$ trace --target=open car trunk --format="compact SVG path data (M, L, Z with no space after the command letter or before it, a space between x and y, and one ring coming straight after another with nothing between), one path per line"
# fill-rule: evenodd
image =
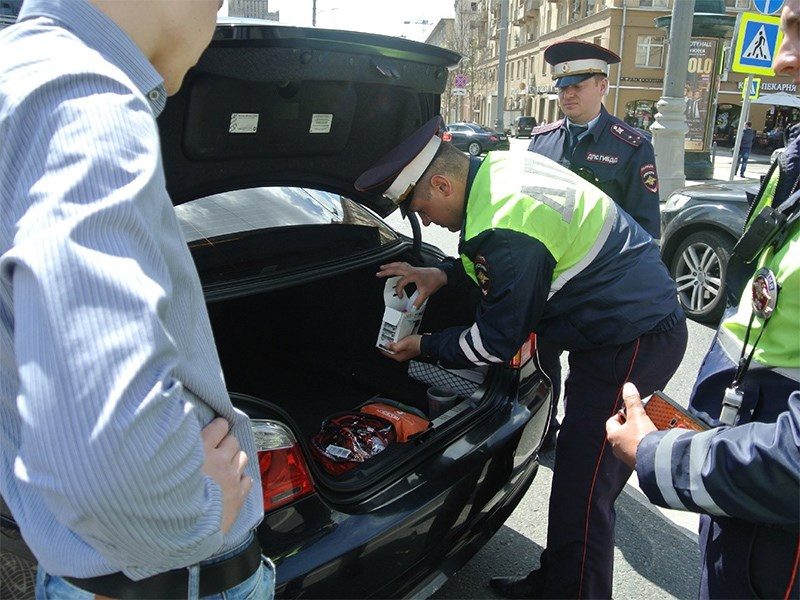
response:
M260 399L279 407L290 416L297 436L306 450L309 464L316 462L309 452L309 441L327 417L345 411L353 411L376 397L398 402L428 413L427 390L430 384L440 382L451 374L432 365L417 364L424 372L414 371L410 377L408 363L398 363L382 355L375 346L384 310L384 280L377 278L378 263L372 263L352 270L333 274L294 286L232 299L209 302L209 311L228 389ZM479 292L470 285L453 282L429 299L420 331L438 330L446 326L472 323ZM448 426L446 415L435 421L436 430L427 434L422 442L396 443L349 472L335 477L331 482L340 486L374 479L423 446L428 449ZM267 410L262 413L252 405L244 408L251 417L277 418ZM472 371L474 379L485 379L485 372ZM391 259L412 261L410 254ZM472 406L463 390L460 399ZM319 467L317 476L329 477ZM465 389L478 384L466 381Z

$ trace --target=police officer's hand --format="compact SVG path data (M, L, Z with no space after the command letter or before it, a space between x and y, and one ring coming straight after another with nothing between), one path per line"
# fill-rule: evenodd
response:
M384 355L398 362L403 362L414 358L420 355L420 351L421 335L414 334L406 337L398 341L387 344L387 348L390 352L381 351Z
M640 442L648 434L657 429L645 412L639 393L634 384L627 382L623 388L623 398L625 406L624 414L622 410L606 422L607 438L615 455L630 467L635 469L636 459L636 453Z
M204 448L205 459L202 471L217 483L221 489L223 509L222 513L221 530L223 534L227 533L233 525L252 486L253 482L252 478L244 474L244 469L248 461L248 457L240 448L237 438L229 433L229 422L223 418L215 418L201 432Z
M404 297L404 287L413 282L416 286L419 293L414 303L415 307L419 308L425 300L447 283L447 275L443 270L438 268L414 267L405 262L395 262L380 266L377 276L382 278L394 276L401 276L395 287L395 292L400 299Z

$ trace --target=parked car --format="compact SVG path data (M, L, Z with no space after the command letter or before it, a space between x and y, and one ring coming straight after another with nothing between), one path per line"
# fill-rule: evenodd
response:
M473 156L477 156L486 152L496 150L509 150L510 148L508 137L505 133L501 132L490 131L479 125L472 123L453 123L446 126L450 138L449 141L457 148L468 153Z
M680 300L688 316L697 321L709 323L718 322L725 308L725 276L730 255L736 241L741 234L751 204L758 192L760 185L757 181L734 181L687 187L671 194L661 209L661 250L662 258L676 281Z
M526 137L530 138L531 136L532 129L536 127L537 123L535 117L531 116L518 116L515 120L512 126L513 135L517 138Z
M455 572L499 529L530 487L539 466L538 450L548 422L550 386L531 358L533 337L511 363L453 373L425 363L401 364L385 358L375 347L384 309L384 281L374 276L380 264L395 261L434 266L442 257L441 251L421 241L415 215L413 239L397 233L381 219L397 208L381 196L358 193L352 184L362 171L438 112L447 72L461 57L447 50L398 38L330 30L226 22L218 27L211 45L159 119L166 179L178 219L201 278L219 355L233 403L251 417L259 451L265 515L257 533L264 552L277 563L277 597L377 598L430 595ZM409 442L393 444L346 473L331 476L313 456L311 440L327 417L379 400L401 405L418 414L428 413L426 391L433 383L461 391L460 401ZM471 324L482 293L470 281L452 281L428 300L421 331ZM3 552L32 558L6 505L0 505ZM7 573L1 597L19 597L18 583L31 577L27 572Z

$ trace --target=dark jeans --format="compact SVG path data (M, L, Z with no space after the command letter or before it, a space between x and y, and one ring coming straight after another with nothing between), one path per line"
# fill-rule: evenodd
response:
M569 373L565 383L565 416L561 425L555 460L548 521L547 547L541 557L545 576L544 598L610 598L612 590L615 511L614 502L633 471L614 456L606 442L605 423L622 405L622 386L627 381L634 382L643 397L665 386L679 366L685 352L688 334L685 319L666 332L646 334L630 343L587 351L571 351L569 355Z
M738 161L738 167L740 164L740 176L744 177L746 168L749 158L751 152L751 148L741 148Z

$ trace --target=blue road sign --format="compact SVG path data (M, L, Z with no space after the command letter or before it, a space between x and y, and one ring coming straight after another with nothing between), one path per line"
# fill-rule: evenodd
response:
M766 75L773 75L772 64L776 52L782 37L779 18L750 12L742 13L733 57L732 70L736 72Z
M757 11L763 14L772 15L770 14L775 14L781 11L784 1L785 0L753 0L753 3Z

